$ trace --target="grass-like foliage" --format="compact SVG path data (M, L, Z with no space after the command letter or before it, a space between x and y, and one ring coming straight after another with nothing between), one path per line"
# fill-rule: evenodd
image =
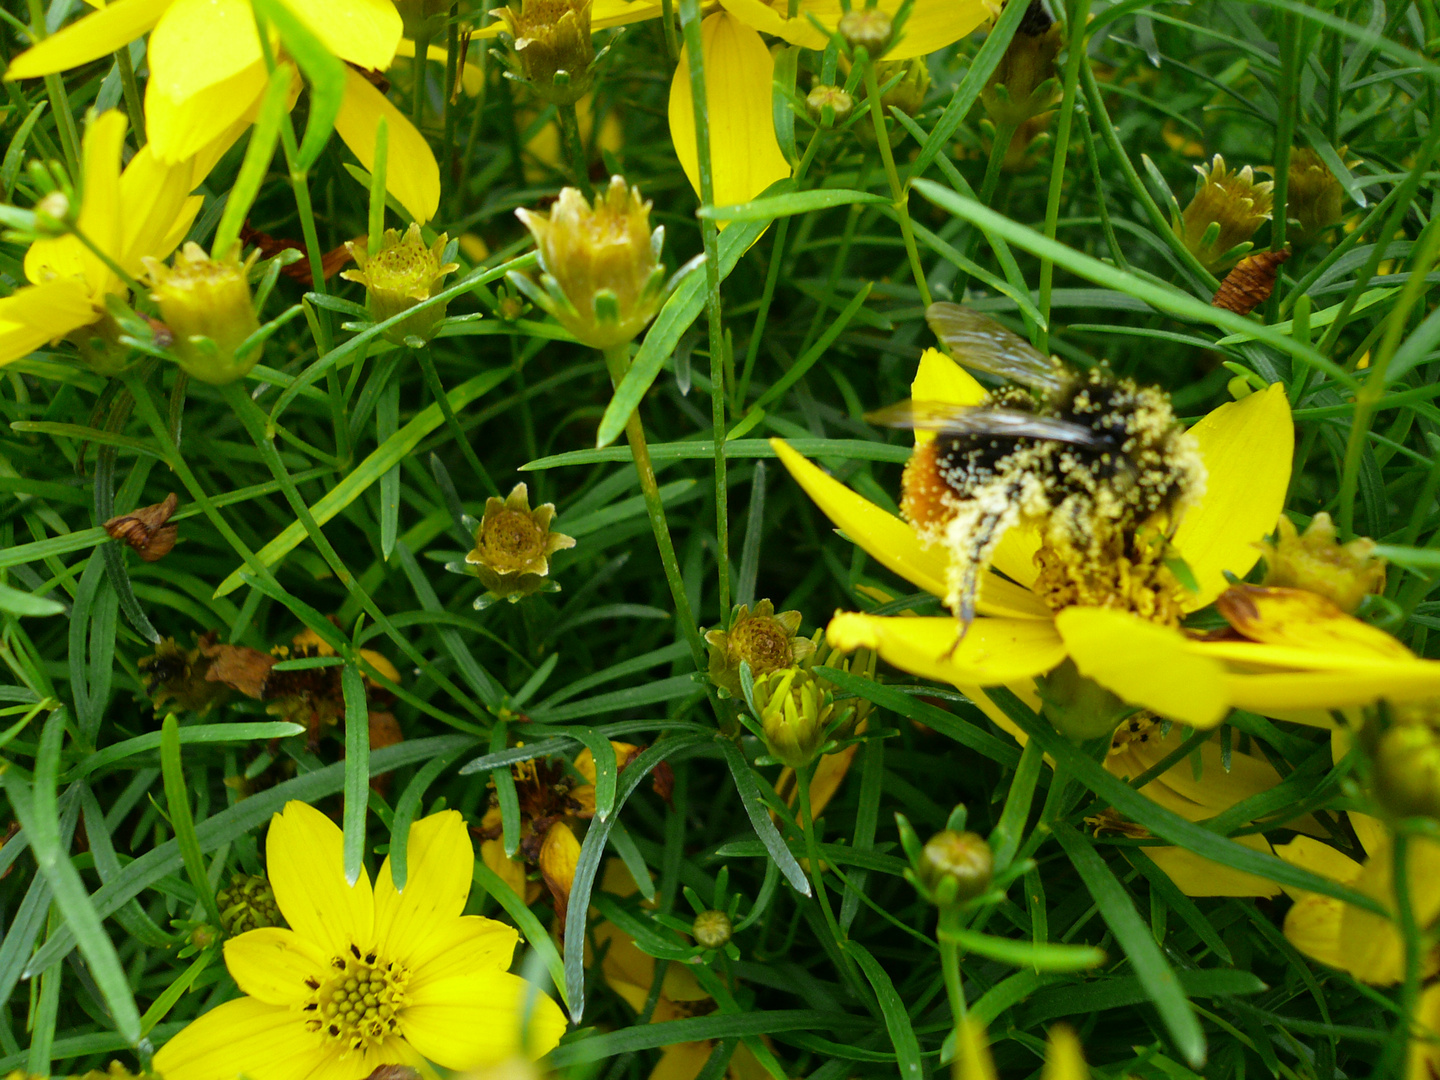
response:
M1440 315L1431 296L1440 256L1440 10L1433 0L994 0L476 0L28 1L0 11L0 705L0 1074L343 1080L459 1075L678 1080L887 1077L1418 1078L1440 1076L1440 664L1428 634L1440 626Z

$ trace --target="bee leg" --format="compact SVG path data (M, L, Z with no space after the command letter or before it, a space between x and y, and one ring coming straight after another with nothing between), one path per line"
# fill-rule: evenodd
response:
M975 603L978 588L978 564L972 561L966 569L964 585L961 595L957 635L944 657L947 661L953 658L955 653L963 642L976 616Z

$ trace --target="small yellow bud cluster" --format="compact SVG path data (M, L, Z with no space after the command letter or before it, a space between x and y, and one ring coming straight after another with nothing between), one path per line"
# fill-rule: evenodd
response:
M1222 155L1216 154L1209 166L1195 165L1200 178L1195 195L1183 211L1172 215L1172 227L1176 235L1207 269L1213 271L1230 267L1253 246L1250 240L1262 223L1271 218L1273 206L1273 181L1257 182L1249 165L1236 172L1228 168Z
M783 764L798 770L807 766L815 759L825 741L830 723L837 718L832 693L822 681L803 668L790 667L758 677L754 683L754 699L767 748L771 756Z
M476 601L477 609L501 599L513 603L547 588L551 591L559 587L548 581L550 569L549 558L558 551L575 547L574 538L551 530L551 524L555 515L554 503L546 503L532 509L529 504L527 484L519 483L504 500L494 496L488 499L483 517L476 527L474 549L466 555L465 562L472 573L479 578L489 591Z
M1336 541L1336 529L1328 513L1319 512L1302 535L1287 517L1280 517L1275 540L1260 543L1268 565L1263 585L1307 590L1328 598L1346 613L1355 613L1366 596L1381 591L1386 579L1386 561L1374 554L1375 542L1368 538L1358 538L1342 545Z
M190 241L177 253L170 268L153 259L144 260L153 288L152 296L173 337L172 348L183 371L202 382L220 385L242 378L259 362L263 349L257 344L241 355L238 348L260 328L252 298L248 278L249 270L259 255L258 248L243 265L233 253L222 259L212 259L200 246Z
M495 12L505 23L512 43L513 63L519 78L529 84L539 96L555 104L572 105L589 92L593 79L592 68L596 55L591 36L591 0L519 0L518 6L502 7Z
M340 277L365 285L367 310L376 322L382 322L405 312L442 291L445 277L459 268L456 262L441 262L449 242L447 234L441 233L433 244L425 245L419 225L412 222L403 235L394 229L386 229L377 253L370 255L363 244L348 241L346 245L359 269L344 271ZM385 338L396 345L424 343L430 340L438 323L445 317L446 304L436 304L417 312L386 331Z
M272 888L266 876L237 874L232 877L230 886L217 894L217 903L220 910L222 927L226 933L232 936L256 929L285 925Z
M692 935L697 944L707 949L721 949L730 941L733 930L731 920L724 911L710 909L697 914L692 925Z
M704 636L709 650L709 677L715 686L734 697L742 696L740 669L742 663L748 663L754 679L796 665L814 653L815 642L797 636L802 619L800 611L786 611L777 615L770 600L762 598L751 612L747 605L739 605L733 613L729 630L713 629Z

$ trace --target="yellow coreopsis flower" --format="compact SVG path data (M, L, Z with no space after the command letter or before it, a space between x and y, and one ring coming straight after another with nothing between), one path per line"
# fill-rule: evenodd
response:
M28 78L69 69L107 55L150 31L145 107L151 150L161 162L175 162L201 153L216 141L229 141L255 118L269 78L250 0L117 0L69 25L14 59L5 78ZM287 0L291 11L340 59L346 61L344 98L335 127L365 169L374 169L375 138L379 117L386 118L388 135L387 189L418 222L429 220L438 207L440 188L438 165L422 134L358 70L386 70L396 55L404 27L392 0Z
M1202 639L1116 606L1075 605L1053 610L1034 592L1040 539L1035 530L1015 527L1005 533L979 583L976 619L958 644L955 618L879 617L863 613L838 613L828 626L828 640L839 650L868 647L902 670L956 685L1012 734L1016 727L981 691L986 686L1007 685L1036 709L1040 704L1031 682L1070 659L1086 677L1133 705L1199 728L1216 727L1232 706L1272 715L1367 704L1384 697L1400 702L1440 694L1440 662L1418 660L1392 640L1378 650L1357 620L1338 612L1311 625L1261 616L1241 630L1248 639ZM1184 593L1180 606L1187 614L1209 605L1227 590L1226 572L1243 577L1261 556L1256 543L1273 529L1285 497L1293 450L1293 425L1283 387L1278 385L1220 407L1189 429L1208 476L1204 492L1185 512L1170 543L1189 567L1199 591ZM832 521L878 562L935 596L947 596L947 554L941 545L927 549L911 526L836 482L780 440L771 440L779 458ZM952 360L932 348L923 355L912 393L916 401L977 406L987 391Z
M127 123L123 114L113 110L101 114L88 128L83 141L82 200L75 226L119 267L135 278L144 273L144 258L163 259L174 251L192 224L202 200L189 194L210 164L190 160L170 166L158 161L148 147L140 149L122 173L120 162ZM72 234L33 242L23 263L30 283L0 301L0 365L20 358L39 347L98 321L105 315L105 296L126 294L128 284Z
M431 815L410 827L408 877L403 893L394 887L388 857L373 886L364 870L352 887L345 882L341 830L317 809L293 800L272 821L267 839L268 872L276 900L291 929L263 928L227 940L224 948L226 965L245 996L218 1006L182 1030L155 1054L154 1069L168 1080L228 1080L240 1074L255 1080L362 1080L383 1064L425 1067L426 1059L449 1069L475 1068L521 1053L537 1058L554 1048L567 1023L557 1004L541 993L528 1005L533 988L508 970L519 935L511 927L483 917L462 915L471 884L474 855L463 818L454 810ZM522 1014L529 1008L528 1028L522 1032Z
M774 129L772 99L774 60L761 35L768 34L806 48L825 49L830 37L815 27L812 16L829 31L835 28L844 12L840 0L799 0L796 18L788 18L789 0L709 0L701 30L715 205L727 205L749 201L773 183L790 175L790 165L781 151ZM993 15L996 6L988 0L915 0L899 40L885 53L885 60L902 60L940 50L967 35ZM701 183L687 48L682 50L671 87L668 111L672 139L681 165L697 194ZM664 6L656 0L595 0L591 9L591 30L600 30L662 16ZM878 7L892 15L901 7L901 0L881 0ZM486 37L498 34L503 26L493 25L480 33Z
M1358 979L1376 985L1393 985L1404 978L1404 941L1395 920L1311 891L1287 889L1296 901L1285 917L1284 934L1298 949L1319 962L1348 972ZM1375 818L1352 812L1349 819L1368 856L1363 864L1329 846L1303 836L1275 850L1286 861L1343 884L1377 901L1386 911L1395 912L1393 839L1382 823ZM1412 837L1406 850L1411 909L1422 931L1440 917L1440 843L1423 837ZM1438 965L1434 952L1422 959L1423 975L1434 975Z

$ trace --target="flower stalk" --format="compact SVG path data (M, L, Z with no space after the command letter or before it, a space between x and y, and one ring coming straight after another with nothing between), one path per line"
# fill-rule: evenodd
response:
M908 210L908 189L900 180L885 125L884 106L876 77L874 62L867 54L862 62L864 66L864 82L874 125L877 144L893 199L893 208L898 218L911 270L923 304L928 307L933 300L920 259Z

